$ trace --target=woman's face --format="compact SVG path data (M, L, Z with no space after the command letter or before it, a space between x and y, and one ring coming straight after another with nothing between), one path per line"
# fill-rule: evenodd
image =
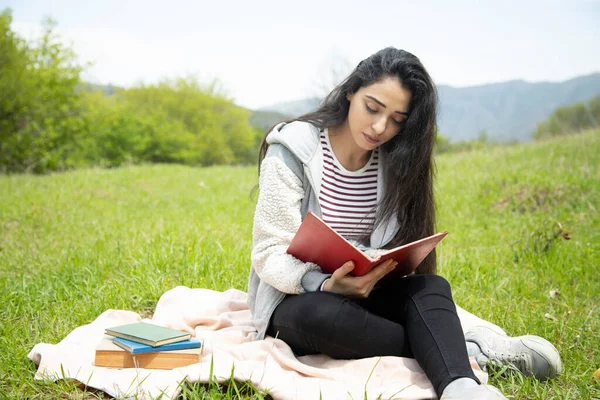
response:
M346 95L350 103L347 121L353 139L357 146L368 151L375 149L391 139L399 133L405 121L408 117L408 112L412 95L410 91L402 87L396 78L387 77L377 82L361 88L357 92Z

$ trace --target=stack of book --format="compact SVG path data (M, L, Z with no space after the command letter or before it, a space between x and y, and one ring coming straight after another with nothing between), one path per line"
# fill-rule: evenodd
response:
M94 362L95 366L122 368L171 369L200 362L201 342L193 337L188 333L142 322L107 328L104 332L112 337L104 337L96 349Z

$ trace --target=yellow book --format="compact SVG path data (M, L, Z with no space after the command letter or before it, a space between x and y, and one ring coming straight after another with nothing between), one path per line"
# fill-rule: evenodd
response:
M103 367L124 368L170 369L190 365L199 362L201 352L201 348L179 350L161 351L139 354L132 354L121 348L113 343L111 338L105 337L96 348L94 365Z

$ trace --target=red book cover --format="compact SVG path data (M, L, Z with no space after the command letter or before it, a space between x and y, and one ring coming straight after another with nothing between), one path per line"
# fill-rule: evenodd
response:
M324 273L332 273L348 261L354 261L355 267L351 274L355 276L361 276L367 273L375 266L388 259L395 259L398 263L392 274L408 275L413 272L423 260L448 233L447 231L436 234L390 250L374 258L368 256L336 232L310 211L305 218L287 250L288 253L305 262L311 262L319 265Z

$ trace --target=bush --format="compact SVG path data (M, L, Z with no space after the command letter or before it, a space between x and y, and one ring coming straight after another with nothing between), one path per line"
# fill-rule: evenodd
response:
M145 85L102 93L99 86L83 84L79 76L83 67L77 63L76 53L63 45L53 31L55 24L50 20L45 22L40 40L29 43L17 36L11 29L12 17L9 10L0 13L0 91L3 95L0 99L0 172L34 172L38 173L90 165L117 166L127 163L180 163L193 165L232 164L249 164L257 158L259 133L249 125L249 111L235 105L232 100L217 92L215 83L203 87L194 77L169 80L153 85Z
M539 139L576 133L585 130L595 128L600 126L600 96L596 96L586 103L577 103L568 106L557 108L553 114L549 118L542 122L537 124L537 128L533 134L534 139Z

